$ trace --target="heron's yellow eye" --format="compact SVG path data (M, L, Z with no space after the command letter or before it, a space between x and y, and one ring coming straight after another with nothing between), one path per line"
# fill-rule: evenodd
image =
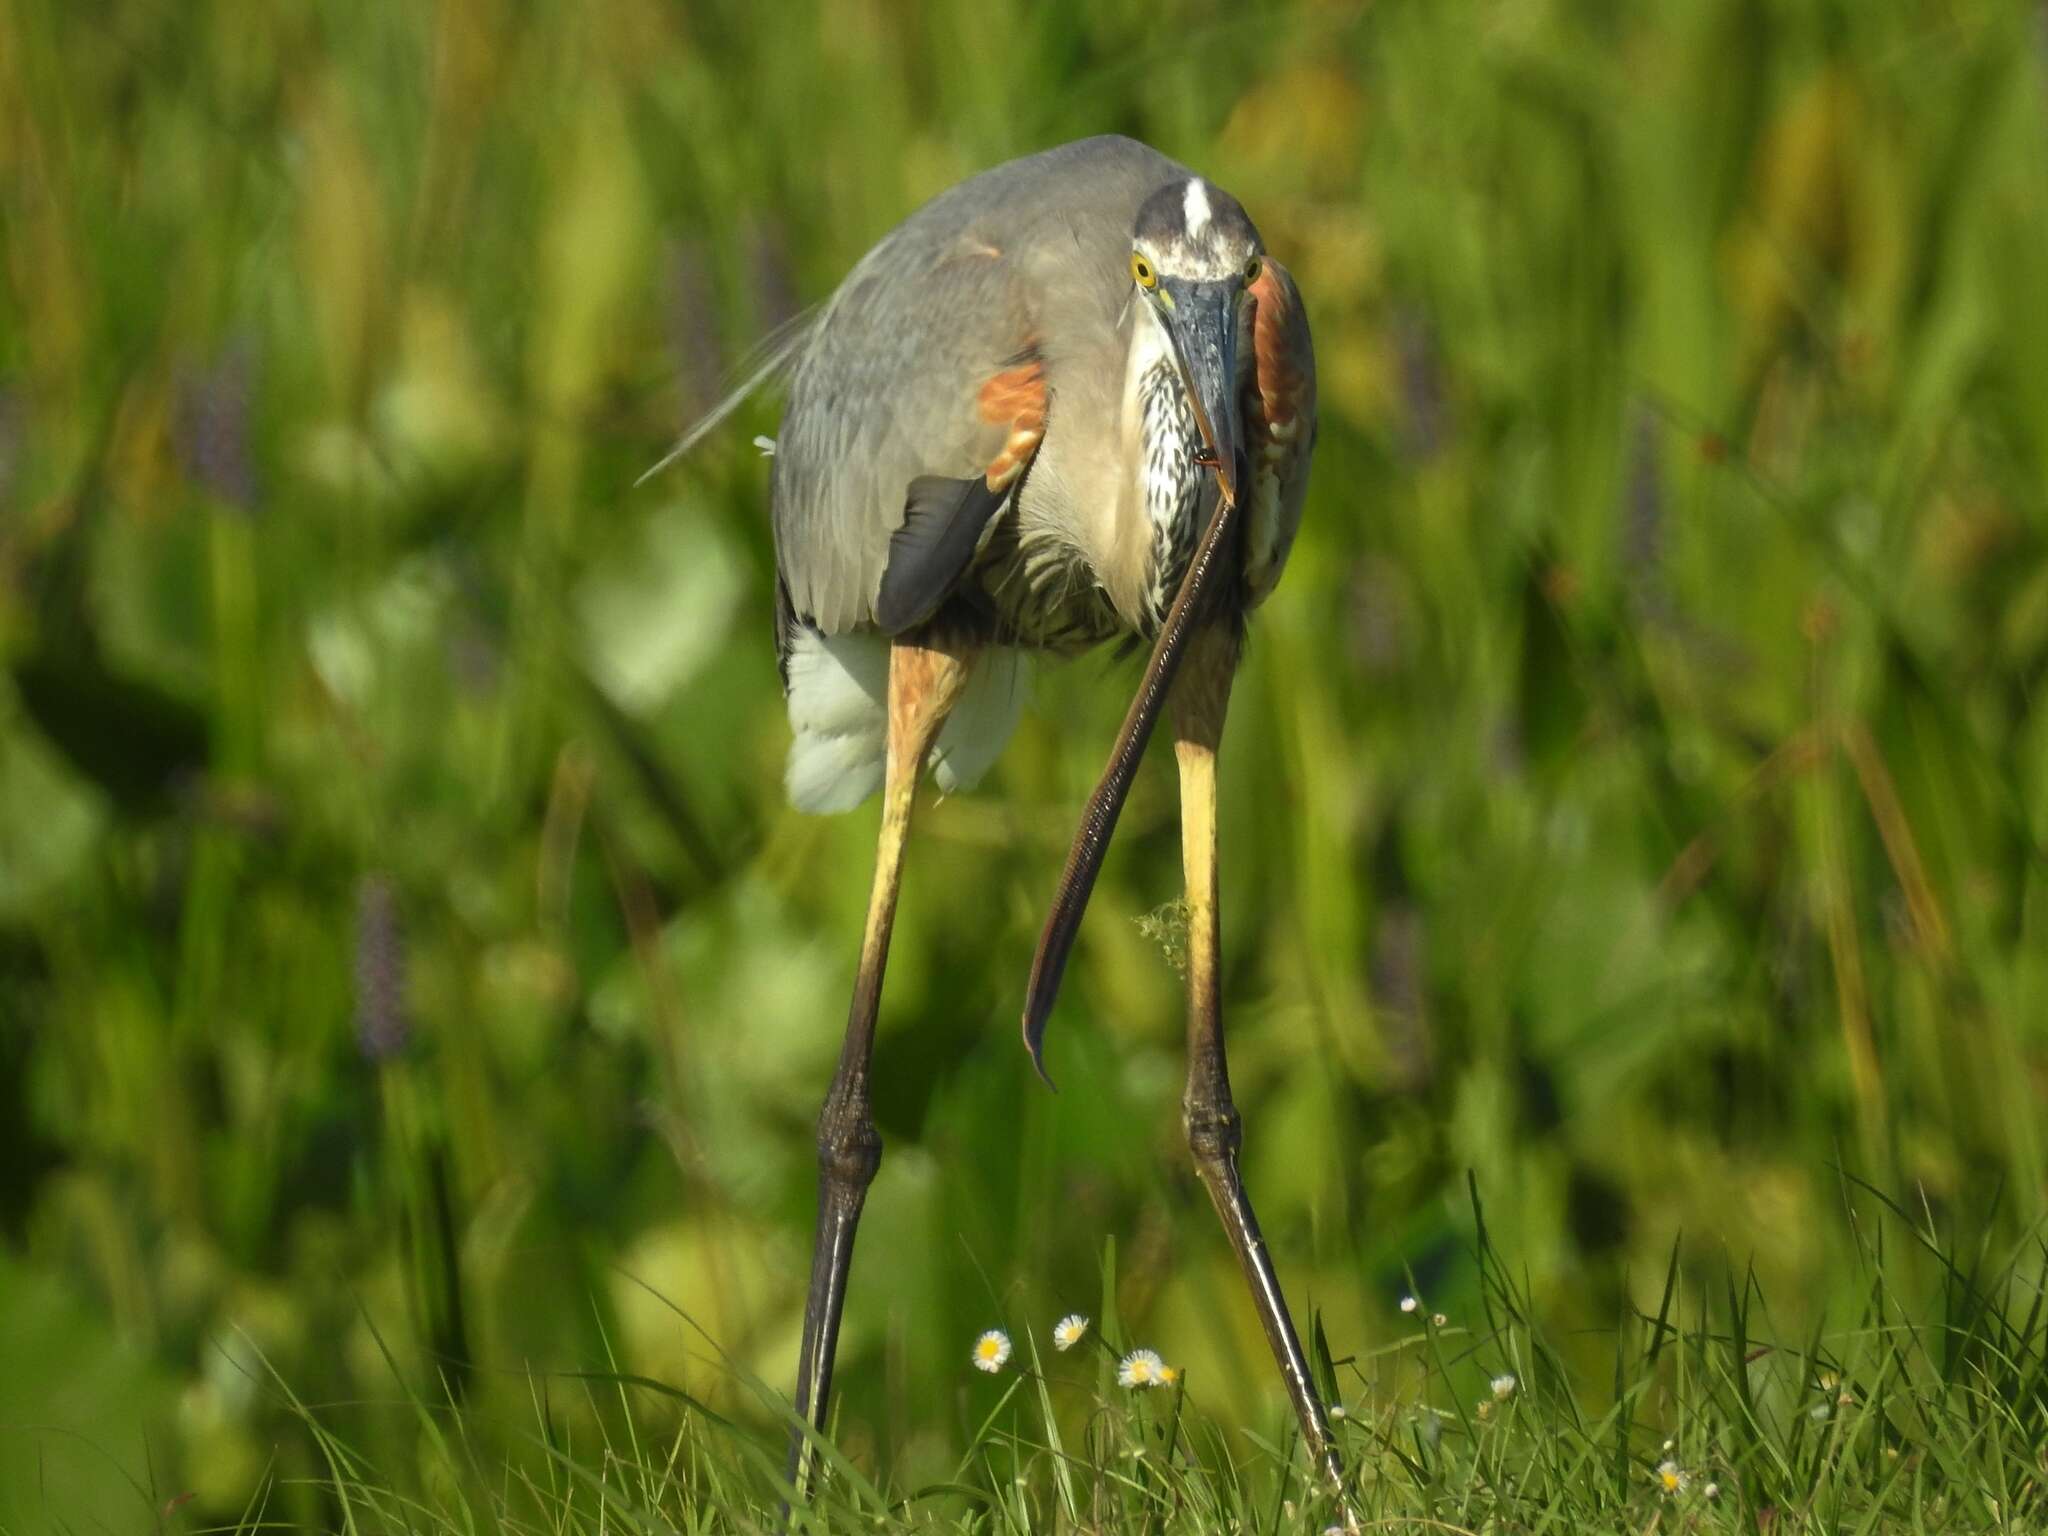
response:
M1247 287L1257 282L1262 272L1262 261L1260 257L1254 255L1249 262L1245 270L1243 280Z
M1147 260L1139 253L1133 251L1130 269L1134 280L1142 287L1148 290L1154 289L1157 284L1157 274Z

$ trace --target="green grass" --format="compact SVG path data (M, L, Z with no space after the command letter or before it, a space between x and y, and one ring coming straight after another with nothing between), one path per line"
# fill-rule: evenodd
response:
M925 196L1002 157L1104 129L1137 133L1237 190L1306 293L1321 359L1322 440L1300 545L1256 627L1221 764L1225 990L1249 1184L1297 1312L1359 1362L1422 1358L1393 1302L1412 1283L1462 1329L1448 1376L1385 1372L1354 1423L1407 1428L1420 1402L1470 1416L1494 1351L1550 1341L1503 1425L1438 1441L1453 1471L1497 1453L1554 1481L1636 1382L1648 1425L1560 1508L1622 1529L1725 1514L1658 1504L1638 1474L1667 1433L1731 1486L1797 1507L1795 1470L1878 1510L1869 1414L1795 1423L1811 1340L1927 1409L1898 1458L1973 1520L2018 1507L2027 1454L1991 1376L1922 1377L1956 1322L1950 1269L2031 1281L2048 1198L2048 304L2048 48L2038 5L1379 0L1370 6L794 3L770 26L751 0L441 0L438 5L0 0L0 1318L0 1525L115 1529L183 1494L170 1525L337 1524L326 1445L349 1448L349 1476L482 1524L510 1459L550 1491L671 1444L673 1406L629 1391L639 1450L590 1372L661 1381L739 1425L683 1440L741 1513L773 1501L739 1444L773 1445L776 1416L745 1384L792 1379L814 1195L810 1126L832 1066L864 904L874 814L810 820L782 804L764 464L747 443L776 420L763 398L676 472L634 485L754 343ZM860 1240L841 1362L837 1444L892 1499L957 1476L993 1400L960 1364L968 1340L1101 1300L1100 1243L1117 1239L1119 1326L1186 1365L1202 1507L1270 1508L1281 1399L1232 1259L1178 1144L1181 998L1156 915L1180 884L1171 773L1152 763L1134 792L1049 1035L1050 1096L1014 1044L1024 973L1067 838L1128 697L1133 667L1104 658L1059 667L986 790L921 812L883 1010L877 1106L887 1150ZM1725 1269L1750 1308L1768 1452L1741 1438ZM1047 1499L1046 1427L1091 1401L1079 1387L995 1423ZM1906 1203L1938 1252L1892 1233L1876 1312L1865 1185ZM1475 1485L1383 1457L1387 1512ZM1468 1174L1515 1277L1511 1319L1469 1224ZM1649 1373L1645 1334L1677 1255L1673 1336ZM1978 1280L2027 1341L2031 1308ZM1730 1439L1684 1440L1683 1404ZM543 1421L580 1473L534 1451Z
M1774 1340L1770 1310L1750 1270L1727 1269L1721 1296L1691 1309L1674 1249L1655 1311L1629 1314L1601 1336L1612 1380L1584 1382L1531 1318L1528 1296L1479 1222L1473 1256L1483 1284L1471 1317L1436 1312L1425 1296L1391 1341L1365 1355L1333 1356L1319 1341L1317 1370L1347 1471L1340 1490L1313 1478L1290 1429L1267 1435L1222 1421L1192 1376L1145 1392L1115 1384L1120 1351L1133 1346L1109 1305L1070 1352L1053 1353L1046 1328L1028 1328L1002 1371L977 1377L961 1354L959 1396L972 1430L952 1467L914 1485L856 1466L824 1439L825 1480L794 1508L792 1530L1257 1532L1343 1528L1421 1533L1715 1531L1804 1533L2028 1531L2048 1518L2042 1439L2048 1427L2048 1325L2039 1242L1996 1266L1948 1250L1910 1214L1857 1189L1844 1189L1870 1236L1857 1258L1864 1291L1856 1311L1796 1342ZM321 1470L298 1487L267 1473L228 1530L274 1529L273 1507L295 1494L321 1506L323 1528L360 1532L717 1532L782 1529L784 1439L736 1420L672 1384L617 1370L526 1376L527 1416L498 1422L407 1388L394 1358L399 1393L382 1411L418 1437L417 1464L397 1479L360 1454L258 1357L262 1389L317 1448ZM1942 1278L1933 1293L1905 1298L1891 1283L1890 1244L1933 1255ZM778 1390L723 1358L720 1364L764 1416L795 1422ZM1104 1263L1105 1295L1114 1296L1114 1246Z

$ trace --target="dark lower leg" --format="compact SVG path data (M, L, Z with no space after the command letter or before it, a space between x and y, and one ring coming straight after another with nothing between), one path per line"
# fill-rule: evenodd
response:
M881 827L866 926L842 1053L818 1124L819 1211L800 1356L795 1409L813 1429L823 1429L855 1235L865 1196L881 1160L881 1142L872 1120L869 1081L872 1047L914 796L923 762L966 678L969 662L964 654L900 642L890 652L888 741ZM800 1495L808 1492L815 1447L800 1430L792 1435L788 1477Z
M1176 694L1176 750L1181 782L1185 881L1189 923L1187 957L1189 1011L1188 1076L1183 1106L1185 1130L1194 1162L1241 1263L1258 1313L1313 1458L1334 1483L1342 1476L1326 1418L1255 1215L1237 1169L1242 1124L1230 1093L1220 1002L1220 920L1217 900L1215 759L1236 658L1235 637L1213 628L1198 636Z

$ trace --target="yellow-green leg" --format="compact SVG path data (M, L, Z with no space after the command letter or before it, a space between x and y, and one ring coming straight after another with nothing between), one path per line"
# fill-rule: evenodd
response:
M823 1429L855 1235L866 1193L881 1161L881 1142L872 1120L869 1080L874 1036L915 793L925 759L968 677L973 655L929 640L922 643L899 641L891 649L888 691L888 735L882 815L868 915L842 1052L818 1122L819 1210L800 1357L795 1409L815 1430ZM793 1434L788 1466L789 1480L801 1496L808 1493L815 1457L812 1442L800 1431Z
M1313 1458L1334 1484L1343 1475L1327 1420L1256 1217L1237 1169L1243 1123L1231 1099L1220 1000L1220 919L1217 894L1216 759L1240 645L1233 627L1204 627L1193 638L1172 699L1181 792L1185 883L1188 912L1188 1075L1183 1103L1185 1131L1193 1160L1242 1265L1261 1322Z

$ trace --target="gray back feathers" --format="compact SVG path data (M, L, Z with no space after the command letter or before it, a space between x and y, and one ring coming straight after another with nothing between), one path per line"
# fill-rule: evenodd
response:
M982 419L977 398L982 385L1028 352L1042 361L1051 399L1046 447L1077 434L1113 434L1121 399L1130 242L1137 210L1156 188L1191 175L1183 166L1133 140L1103 136L1003 164L957 185L909 217L866 255L832 297L798 351L774 469L774 518L780 575L795 613L828 634L870 625L892 534L903 521L907 487L918 476L979 476L1002 449L1009 428ZM1062 454L1068 498L1104 498L1095 513L1106 519L1114 506L1113 453Z

